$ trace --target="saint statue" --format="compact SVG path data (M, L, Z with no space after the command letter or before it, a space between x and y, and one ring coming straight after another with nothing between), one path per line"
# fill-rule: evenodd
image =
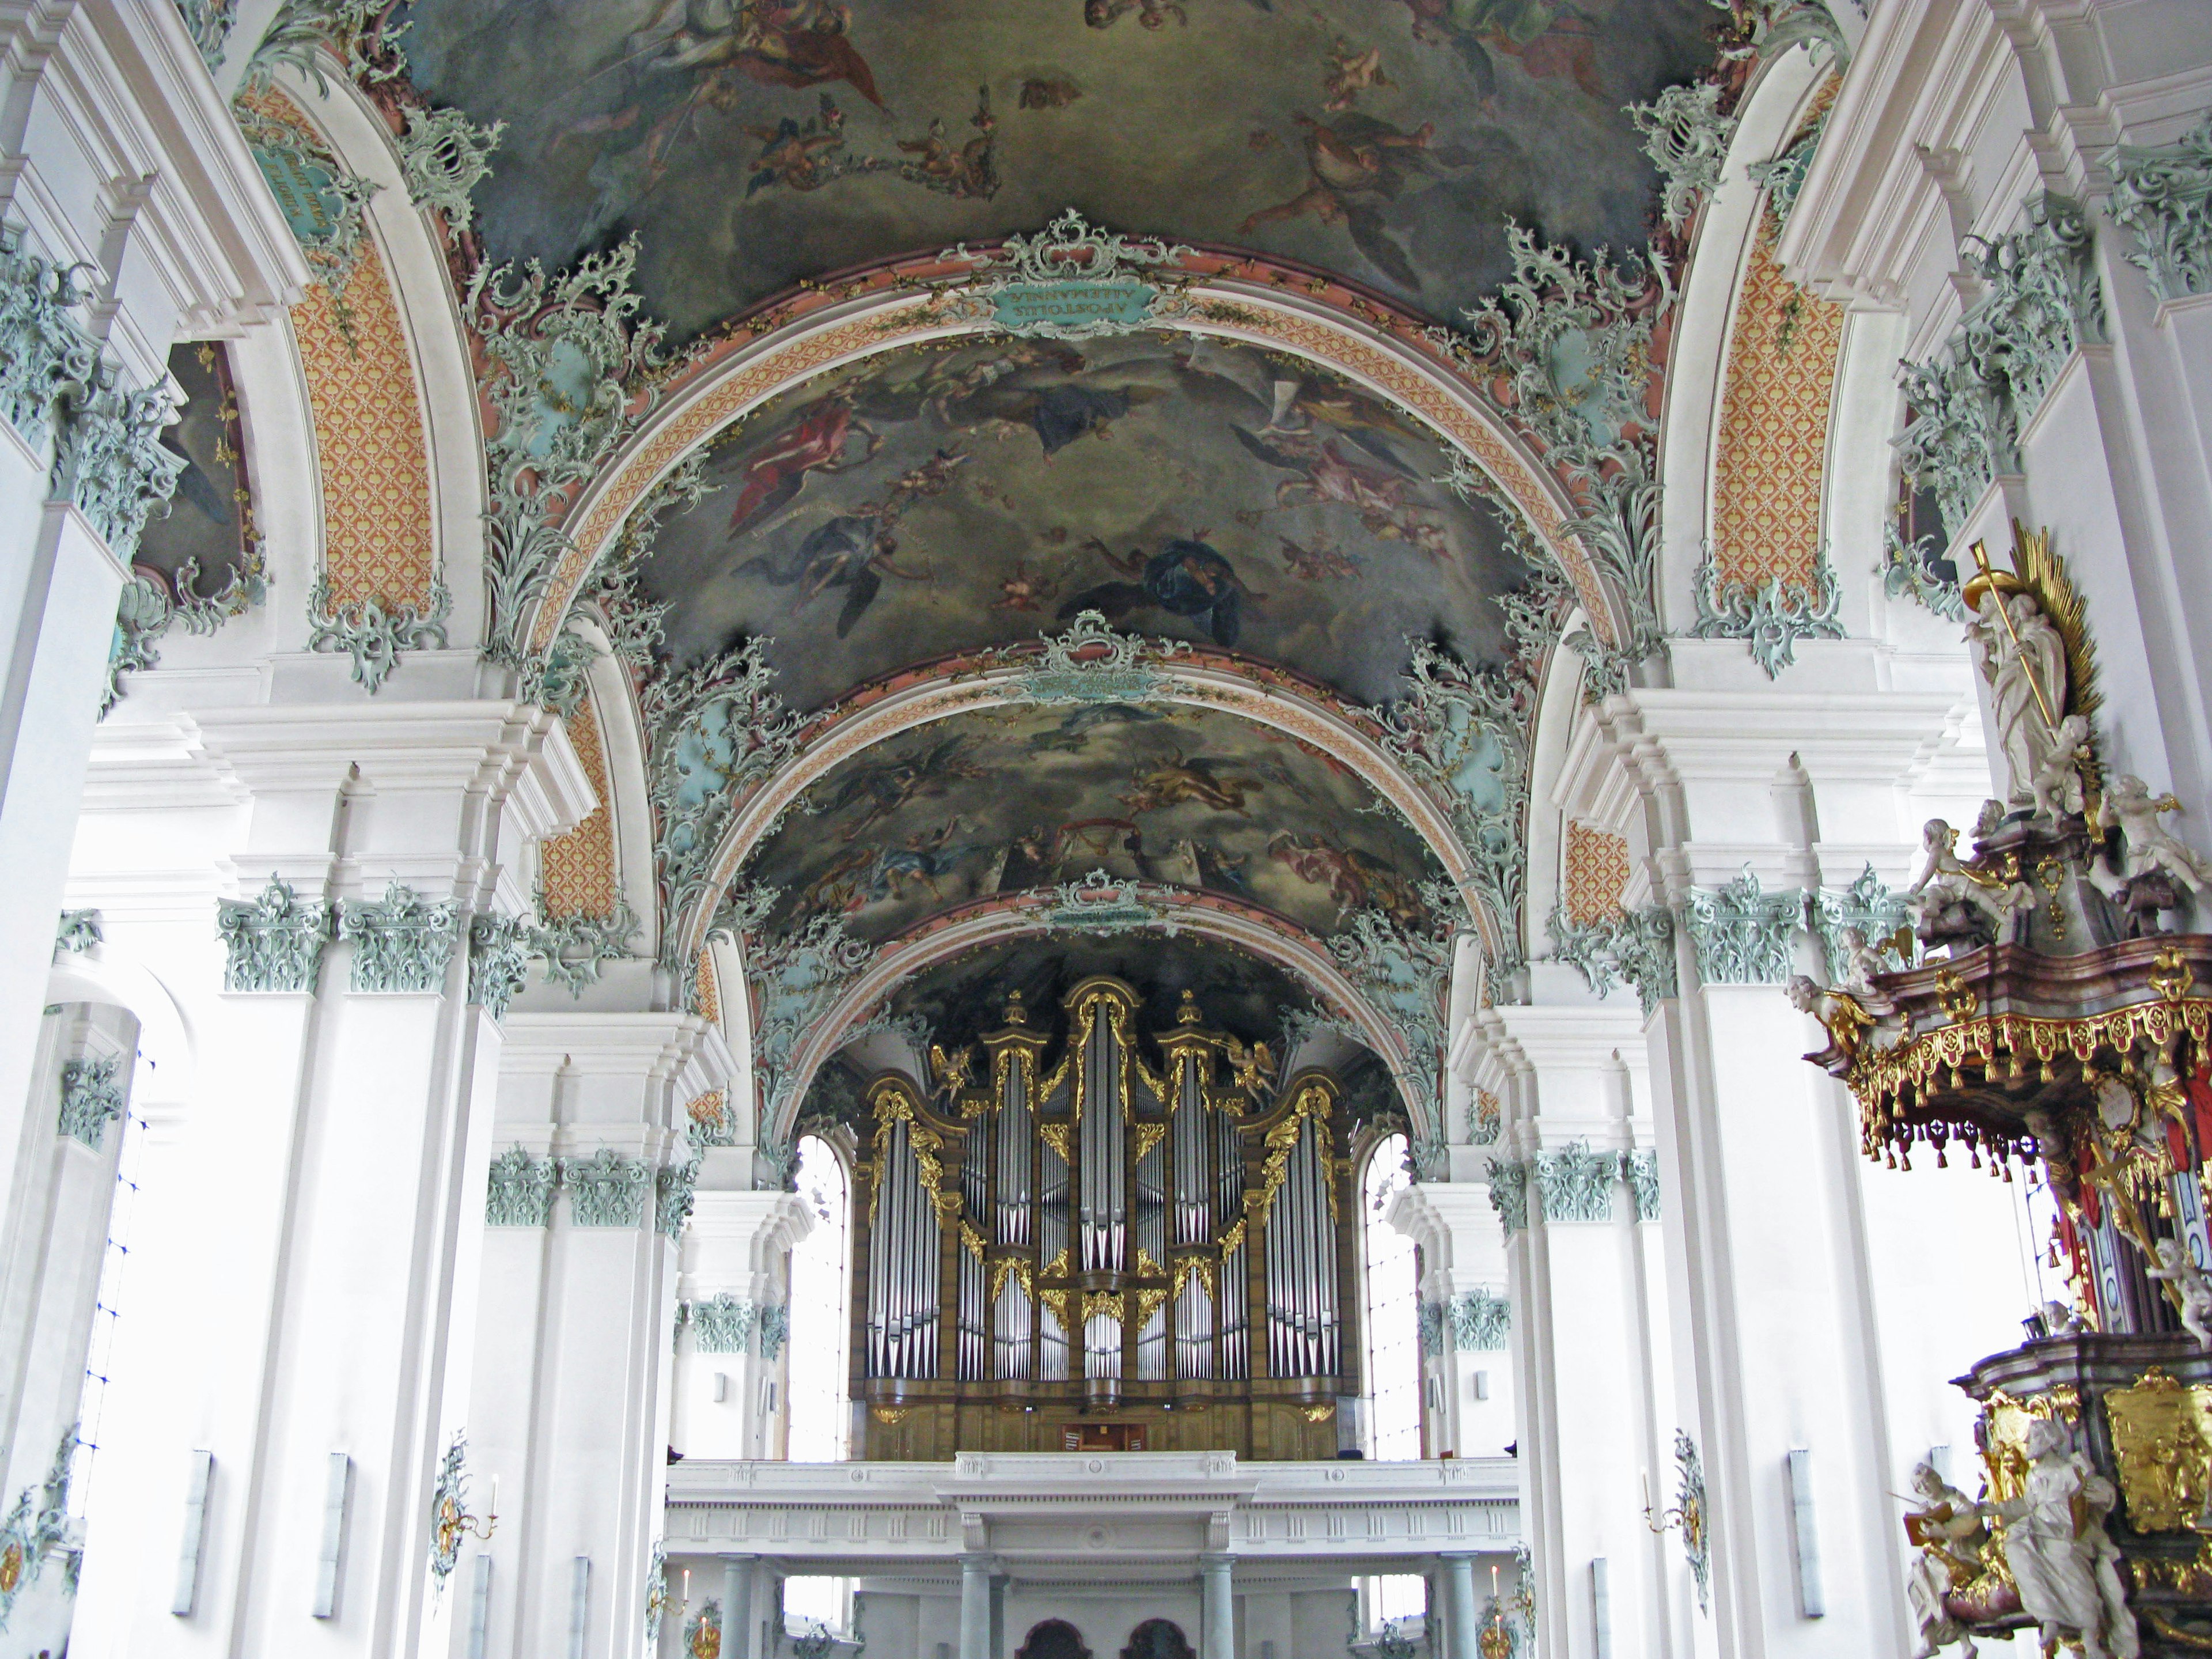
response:
M1962 1646L1966 1659L1975 1659L1978 1650L1970 1632L1951 1613L1946 1604L1946 1595L1979 1576L1990 1534L1973 1499L1950 1486L1929 1462L1915 1467L1910 1480L1920 1507L1908 1511L1905 1520L1907 1534L1922 1550L1911 1567L1907 1585L1908 1601L1922 1641L1915 1659L1933 1659L1942 1647L1955 1641Z
M2002 1521L2003 1554L2017 1585L2024 1610L2037 1621L2047 1645L2077 1643L2083 1659L2136 1659L2141 1649L2135 1616L2127 1605L2118 1570L2119 1553L2105 1531L2104 1518L2118 1499L2115 1485L2072 1448L2069 1431L2062 1423L2038 1418L2027 1425L2024 1449L2029 1462L2023 1491L2017 1497L1983 1506L1985 1514Z
M2059 756L2068 688L2065 642L2030 592L2006 591L1995 578L1976 583L1976 611L1967 628L1977 663L1990 686L1992 711L2009 775L2008 799L2013 805L2030 805L2036 798L2036 781L2046 775Z

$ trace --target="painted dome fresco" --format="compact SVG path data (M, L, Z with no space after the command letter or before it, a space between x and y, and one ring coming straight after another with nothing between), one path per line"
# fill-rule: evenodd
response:
M1252 250L1335 275L1432 317L1454 318L1510 272L1504 224L1515 219L1583 250L1641 245L1655 178L1625 111L1709 63L1714 9L1702 0L416 0L406 44L416 84L434 100L507 125L497 180L480 212L489 252L559 265L634 230L647 304L686 337L805 279L912 252L1034 229L1072 205L1096 222L1195 245Z

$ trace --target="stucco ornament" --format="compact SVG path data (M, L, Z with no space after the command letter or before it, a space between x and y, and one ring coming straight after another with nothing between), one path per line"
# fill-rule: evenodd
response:
M60 913L56 931L55 952L57 957L63 953L82 954L100 945L103 939L100 910L94 908L64 910Z
M1662 215L1669 230L1680 234L1702 200L1717 187L1736 118L1719 108L1723 88L1711 82L1668 86L1650 103L1629 106L1628 113L1644 139L1644 149L1662 177Z
M348 348L357 350L354 313L348 297L352 277L372 248L366 213L378 186L372 181L349 173L334 155L295 121L276 118L246 101L234 104L233 114L260 169L273 191L313 276L331 298L332 321Z
M2067 1425L2048 1419L2029 1419L2022 1447L2029 1462L2021 1495L1984 1506L1983 1512L2002 1521L2002 1553L2019 1589L2022 1607L2037 1622L2046 1644L2076 1645L2086 1659L2134 1659L2141 1649L2136 1620L2118 1575L2119 1553L2105 1530L2105 1518L2118 1501L2118 1488L2073 1447Z
M623 959L640 925L625 899L617 894L611 915L602 916L582 913L550 918L531 930L531 951L542 959L547 983L562 983L574 997L580 997L585 988L599 981L604 963ZM538 899L540 915L545 912L542 890Z
M528 653L527 617L570 541L558 524L574 495L658 402L652 379L670 366L659 325L643 320L634 283L638 249L634 239L605 253L586 256L573 270L549 278L540 264L481 266L471 280L463 308L477 330L486 365L485 391L496 420L485 445L491 485L484 559L491 611L486 655L516 667Z
M1042 648L1024 645L1006 647L998 653L998 660L1028 663L1015 682L1014 695L1021 701L1047 705L1141 703L1161 697L1170 682L1157 665L1189 651L1184 642L1120 633L1110 627L1101 611L1088 610L1078 613L1060 635L1040 635Z
M265 90L273 86L276 69L289 65L328 95L325 53L338 57L349 78L374 83L393 79L404 73L408 64L397 42L406 26L386 33L385 21L390 9L384 0L283 0L251 56L241 91Z
M760 946L751 956L750 974L760 1012L754 1042L754 1071L762 1090L763 1122L776 1124L790 1099L796 1080L791 1064L817 1020L825 1015L849 981L873 959L874 948L848 935L842 915L817 914L795 934Z
M1525 1230L1528 1224L1528 1165L1514 1159L1492 1158L1487 1166L1488 1196L1506 1234Z
M337 908L337 938L354 944L349 988L363 993L436 993L443 991L447 969L460 938L460 911L453 900L432 902L404 884L393 883L376 902L342 900Z
M1566 916L1563 903L1557 903L1547 925L1554 959L1576 968L1595 995L1605 996L1616 983L1625 981L1637 987L1645 1016L1649 1018L1661 1000L1677 995L1673 916L1663 906L1654 903L1632 912L1624 909L1586 923L1576 923Z
M742 1354L749 1351L759 1310L755 1304L730 1292L720 1292L710 1298L689 1304L688 1314L696 1350L702 1353Z
M787 1303L763 1306L760 1311L758 1327L761 1352L763 1358L773 1361L780 1357L789 1334L789 1309Z
M1869 989L1869 975L1912 965L1910 934L1900 943L1897 935L1908 926L1908 907L1905 897L1893 893L1868 864L1850 885L1840 891L1823 888L1811 896L1811 914L1814 930L1822 942L1830 983L1856 993ZM1884 963L1885 955L1896 955L1896 959Z
M406 651L447 647L446 623L452 613L453 596L441 577L434 574L426 610L409 602L387 609L374 597L332 605L327 580L319 579L308 596L309 647L316 652L344 653L351 660L351 678L373 695L380 690Z
M654 1170L645 1160L623 1158L611 1148L603 1148L590 1158L564 1158L558 1160L560 1184L568 1195L572 1223L580 1227L631 1227L644 1222L647 1198L654 1188Z
M1346 914L1344 930L1328 942L1334 958L1368 1001L1404 1038L1419 1097L1428 1107L1423 1132L1443 1121L1444 999L1450 968L1451 950L1449 935L1398 929L1381 910L1370 908Z
M1892 520L1884 524L1884 560L1879 569L1883 577L1885 594L1891 599L1911 598L1936 616L1953 622L1966 622L1967 611L1957 583L1941 577L1931 567L1947 550L1938 536L1925 533L1908 546L1897 521Z
M665 1540L655 1539L646 1577L644 1617L645 1649L649 1652L657 1647L668 1603L666 1577L666 1548Z
M177 9L210 75L220 70L226 58L228 39L235 21L236 0L176 0Z
M1547 1221L1577 1222L1610 1221L1613 1215L1613 1188L1620 1173L1618 1156L1593 1152L1585 1141L1577 1140L1553 1150L1539 1152L1534 1168Z
M1622 1177L1630 1184L1638 1221L1656 1221L1662 1215L1662 1191L1658 1154L1656 1149L1646 1149L1622 1154Z
M486 1224L502 1227L541 1226L547 1224L556 1181L556 1166L554 1159L534 1158L526 1148L518 1145L511 1146L490 1163L486 1201Z
M1756 874L1747 866L1736 878L1717 890L1692 890L1683 909L1682 924L1695 945L1699 977L1705 983L1781 983L1789 977L1792 968L1791 937L1805 925L1806 895L1796 890L1765 894Z
M1825 111L1806 130L1794 138L1782 152L1769 161L1753 163L1746 170L1751 183L1765 192L1765 204L1773 233L1778 238L1795 208L1828 119Z
M532 944L530 924L520 918L481 913L471 918L469 934L470 960L469 1002L484 1007L495 1020L502 1019L512 998L521 991L526 982Z
M301 901L290 885L272 875L270 884L252 901L222 900L219 903L217 930L228 950L224 989L232 992L313 992L324 950L332 938L331 906L322 900Z
M82 1552L69 1544L72 1526L68 1504L70 1471L79 1440L77 1425L73 1424L64 1432L46 1479L40 1486L22 1488L0 1526L0 1631L4 1629L18 1597L42 1577L48 1565L58 1564L68 1589L73 1595Z
M1510 1328L1510 1302L1504 1295L1480 1289L1455 1297L1448 1310L1454 1346L1458 1352L1495 1352L1505 1348Z
M1162 924L1168 913L1164 907L1150 903L1139 896L1140 884L1135 880L1117 881L1104 869L1094 869L1079 880L1060 884L1052 892L1052 902L1033 915L1037 924L1052 932L1075 931L1104 936L1141 931ZM1170 922L1164 930L1171 936L1178 930Z
M715 658L649 683L641 702L648 732L648 795L654 816L665 915L683 916L710 888L708 872L721 830L736 799L796 753L803 718L785 707L765 655L772 640L757 636ZM678 930L673 925L665 930L672 942Z
M125 1115L125 1091L118 1058L70 1060L63 1065L60 1080L59 1132L98 1152L102 1150L107 1125Z
M197 558L185 558L172 576L138 564L121 589L100 712L103 719L121 698L120 675L158 666L158 642L174 626L182 625L189 635L205 636L266 599L269 581L263 544L257 539L224 574L223 585L211 596L198 592L201 567Z
M447 241L455 243L473 222L472 191L492 171L489 156L497 146L507 124L499 120L488 128L477 126L457 109L411 106L406 111L406 126L394 140L410 198L417 208L436 211L443 220Z
M996 251L973 252L963 241L939 252L940 264L968 264L972 274L956 285L934 286L936 309L949 320L983 321L1000 332L1018 337L1075 341L1158 326L1190 309L1170 273L1195 250L1158 239L1115 234L1093 227L1071 207L1039 234L1009 236Z
M2163 303L2212 290L2212 117L2208 117L2172 145L2154 148L2120 146L2107 162L2115 181L2106 204L2112 221L2136 238L2138 251L2125 257L2148 276L2154 294Z
M678 1240L692 1213L696 1186L702 1160L696 1155L688 1161L664 1168L656 1176L655 1228L672 1241Z
M1754 586L1735 578L1723 579L1709 547L1696 573L1694 594L1698 614L1691 632L1694 637L1745 640L1752 657L1771 681L1793 662L1796 643L1808 638L1842 638L1844 631L1838 617L1839 591L1832 568L1823 556L1815 558L1815 587L1809 592L1785 585L1780 575L1771 575Z

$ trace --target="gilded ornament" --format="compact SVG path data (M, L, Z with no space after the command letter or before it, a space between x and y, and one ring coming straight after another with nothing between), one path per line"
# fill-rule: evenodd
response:
M2139 1532L2173 1532L2192 1528L2203 1518L2208 1496L2212 1496L2212 1386L2186 1386L2154 1365L2131 1387L2106 1394L2104 1402L2129 1523Z

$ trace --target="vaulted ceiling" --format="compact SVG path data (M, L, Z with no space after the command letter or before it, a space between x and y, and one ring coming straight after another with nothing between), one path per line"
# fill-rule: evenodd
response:
M1150 994L1202 988L1213 1023L1273 1036L1287 1008L1380 1053L1432 1132L1450 932L1486 916L1495 955L1513 956L1528 720L1543 660L1577 599L1591 604L1590 535L1562 528L1634 493L1650 423L1659 266L1574 263L1648 247L1659 224L1660 181L1632 106L1717 70L1716 42L1744 20L1698 0L414 0L346 45L356 78L403 134L429 108L500 131L488 180L442 213L492 416L495 652L556 693L563 619L592 613L629 668L652 797L662 957L680 967L717 925L742 941L770 1137L788 1124L841 1020L969 1018L978 975L1060 981L1102 951ZM1092 324L992 311L991 288L1108 271L1095 227L1144 239Z

